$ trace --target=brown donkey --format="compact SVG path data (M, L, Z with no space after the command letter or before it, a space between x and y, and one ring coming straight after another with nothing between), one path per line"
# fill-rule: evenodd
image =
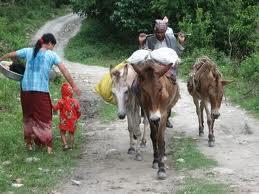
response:
M198 116L199 126L199 134L201 137L204 133L204 124L203 111L205 107L207 118L207 122L209 130L208 141L209 147L213 147L215 142L214 131L213 126L214 128L214 122L220 115L219 111L221 104L223 96L224 90L224 86L232 82L232 81L223 80L222 74L218 71L216 64L211 61L208 57L202 57L197 59L195 64L193 65L193 69L188 80L187 85L188 91L193 98L194 103L196 107L196 112Z
M165 153L165 143L164 138L168 113L178 100L180 95L179 94L179 88L177 84L172 84L170 79L165 75L168 71L172 65L172 64L165 66L160 66L156 64L150 59L143 64L132 65L134 69L138 75L138 86L140 90L139 97L142 106L148 118L150 124L152 144L153 144L153 150L154 158L152 167L156 169L158 165L158 179L166 179L165 165L163 160Z

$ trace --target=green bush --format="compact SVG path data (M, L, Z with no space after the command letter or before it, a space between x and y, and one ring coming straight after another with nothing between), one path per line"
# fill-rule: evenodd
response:
M239 70L240 68L239 73L240 73L239 76L244 79L248 81L252 81L258 83L259 86L259 52L256 53L252 54L251 56L246 58L240 65Z
M89 16L93 16L98 18L105 23L111 25L116 33L116 30L124 31L125 36L127 37L129 33L134 34L140 31L145 31L152 32L153 24L155 19L161 18L166 14L169 18L169 23L173 28L175 32L183 30L182 27L187 25L193 34L189 41L190 45L201 48L204 46L213 46L231 57L235 58L242 59L255 51L256 27L258 20L259 7L255 0L241 0L211 1L198 0L194 1L184 0L149 0L145 1L135 0L111 0L107 1L95 0L88 1L82 0L72 0L73 8L75 12Z
M117 0L114 5L114 9L112 14L110 17L111 21L114 23L117 28L118 29L122 29L123 31L132 32L137 32L142 31L146 32L150 31L151 28L152 30L152 24L154 23L151 21L155 19L151 12L148 12L150 4L149 4L147 0L144 4L142 0L127 1L129 0Z
M28 46L28 39L30 38L30 34L35 31L40 24L44 21L54 16L60 12L62 12L57 9L52 9L53 3L49 0L40 1L42 0L26 0L24 1L17 1L13 4L7 4L3 6L0 6L0 55L14 50L19 48Z
M65 50L65 55L69 60L86 64L91 65L96 65L109 67L111 65L115 65L123 61L129 57L134 50L138 48L137 40L133 41L131 36L128 41L123 39L117 34L112 33L110 29L104 28L101 21L94 19L86 19L83 23L80 31L75 37L71 39L68 45Z
M181 75L181 76L186 77L191 70L193 65L197 59L198 58L203 56L207 56L213 60L217 65L224 76L225 77L233 77L237 74L236 67L239 64L228 57L222 52L217 51L216 49L208 48L200 48L202 49L196 48L196 49L189 51L187 50L181 58L182 58L182 63L179 70Z
M204 48L210 48L215 45L213 45L213 33L212 29L213 29L212 17L210 13L209 12L205 13L204 12L202 8L198 8L196 11L196 16L194 22L191 15L187 15L183 20L182 22L179 22L179 26L182 31L184 32L191 33L191 36L188 37L188 44L186 44L187 49Z
M205 13L209 13L211 21L209 29L208 27L205 35L213 34L212 40L215 47L231 57L242 59L255 51L256 29L256 25L258 22L259 5L254 0L236 0L214 1L195 0L197 1L179 0L172 1L170 0L152 0L152 11L155 12L162 13L169 17L169 22L172 22L174 31L178 31L182 30L178 22L184 22L187 17L189 23L197 24L197 17L198 19L197 10L202 9ZM204 24L207 22L202 20ZM195 30L201 30L200 28ZM199 38L203 38L201 35Z

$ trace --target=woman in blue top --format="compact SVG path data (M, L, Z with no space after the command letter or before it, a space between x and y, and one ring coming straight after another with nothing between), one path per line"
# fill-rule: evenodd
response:
M16 57L21 58L26 60L26 66L23 78L21 81L21 93L20 95L23 114L24 132L24 138L27 146L29 150L33 150L32 149L33 142L39 145L46 145L48 149L48 153L52 153L52 106L50 97L49 92L49 74L51 69L53 65L57 65L60 71L64 76L71 86L76 94L80 96L80 91L74 82L70 74L56 53L52 51L56 43L56 40L53 34L47 33L42 36L36 43L34 48L24 48L7 54L0 58L0 62L1 61L7 58L11 58Z

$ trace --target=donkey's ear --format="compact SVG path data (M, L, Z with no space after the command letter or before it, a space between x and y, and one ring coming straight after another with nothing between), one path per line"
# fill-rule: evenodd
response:
M112 73L113 67L114 66L110 65L110 69L109 70L111 78L112 77Z
M112 70L111 73L111 78L116 77L114 78L118 79L120 78L120 74L119 70Z
M128 72L128 64L125 64L124 68L123 69L123 74L122 76L125 80L127 78Z
M131 64L131 65L136 73L141 76L142 76L142 72L139 64Z
M114 69L113 68L111 64L110 67L110 77L113 78L115 76L117 79L120 75L120 72L118 70Z
M235 81L233 80L222 80L221 82L223 86L225 86Z

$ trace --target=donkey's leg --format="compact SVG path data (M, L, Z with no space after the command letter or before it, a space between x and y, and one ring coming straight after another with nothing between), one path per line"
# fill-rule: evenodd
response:
M131 115L127 113L128 128L130 140L130 142L129 146L130 146L128 150L128 154L135 154L135 151L133 137L134 133L133 132L133 127Z
M154 157L153 161L152 168L157 169L158 167L159 158L158 157L157 139L157 135L158 123L157 123L150 121L149 122L151 131L150 136L152 141L153 149L153 157Z
M159 163L158 164L159 169L158 172L158 179L164 179L166 178L166 174L164 161L165 149L165 144L164 137L166 126L167 117L167 113L166 113L161 117L160 124L158 130L157 140L158 148Z
M215 120L216 119L212 118L212 121L211 128L212 133L214 144L215 142L214 129L214 124Z
M199 104L199 102L197 98L193 97L193 101L195 105L196 109L196 113L198 117L199 127L199 136L202 136L204 134L204 130L202 126L201 111Z
M209 147L213 147L214 145L215 140L213 132L213 127L212 129L214 122L211 117L211 113L209 107L209 103L207 102L205 102L205 109L207 117L207 122L209 130L208 139L209 139L208 141Z
M202 136L204 133L204 113L203 115L205 105L204 104L202 100L200 103L201 118L201 130L198 131L201 131Z
M143 121L144 125L144 129L142 138L140 146L143 148L146 146L146 134L148 126L148 119L146 114L144 111L143 117L144 115L144 120Z
M135 107L135 109L131 112L133 120L132 119L133 129L134 131L133 132L136 137L137 137L136 152L136 160L141 161L143 159L141 153L140 147L141 141L141 133L140 128L141 118L139 107Z

